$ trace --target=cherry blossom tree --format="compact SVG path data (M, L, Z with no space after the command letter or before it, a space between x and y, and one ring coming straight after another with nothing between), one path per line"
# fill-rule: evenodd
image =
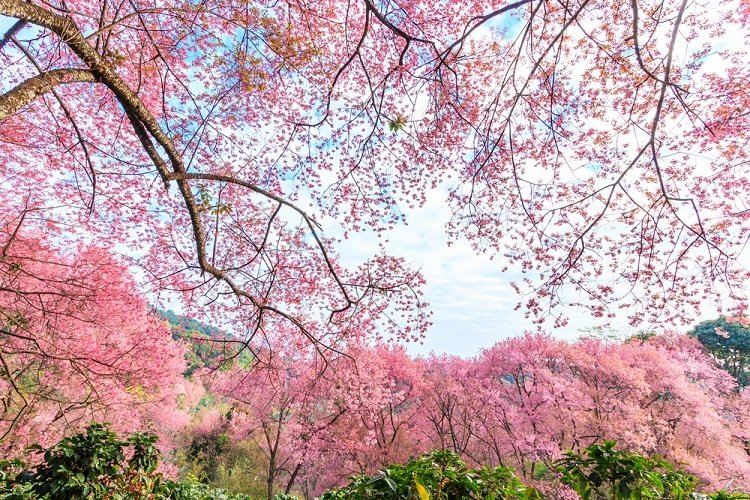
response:
M2 40L4 68L1 79L9 88L2 97L4 185L14 193L31 196L30 204L45 208L44 219L88 240L115 240L128 246L143 268L154 291L181 292L188 312L244 338L249 347L260 351L280 320L297 326L297 334L323 348L346 331L357 331L360 315L380 312L409 313L404 321L382 320L383 333L418 339L428 324L417 288L422 280L397 259L378 254L355 271L340 269L318 223L300 207L307 200L290 185L300 184L319 193L310 199L324 203L317 185L324 183L325 161L315 158L315 178L306 179L309 161L300 141L319 142L293 121L310 106L304 96L308 85L323 84L327 71L301 86L296 66L318 65L319 42L294 34L283 8L222 4L201 6L179 2L161 7L129 2L95 5L87 1L46 6L12 1L0 5L0 13L18 20ZM325 13L295 9L294 19L305 24ZM332 38L343 33L332 19L324 28ZM356 201L351 213L357 220L360 201Z
M334 239L325 237L320 224L332 217L344 224L344 235L369 228L379 233L400 222L405 209L423 203L427 191L450 178L448 200L454 215L448 226L452 238L464 238L529 275L517 289L534 291L522 303L539 320L551 313L558 325L566 322L559 305L582 305L605 321L629 305L631 322L687 320L704 300L724 294L742 307L745 269L736 264L747 237L745 164L747 79L744 49L726 44L725 32L740 40L747 31L746 8L682 1L542 0L448 2L347 0L277 3L106 1L33 2L1 0L0 11L12 24L3 37L0 108L3 184L12 195L32 194L34 204L46 208L45 219L88 238L124 242L136 255L155 290L180 292L193 312L232 327L249 345L263 340L279 321L291 323L307 342L324 346L352 330L360 312L379 312L391 334L419 338L427 325L417 274L395 258L379 255L354 271L337 264Z
M325 488L344 480L350 475L373 470L391 463L407 460L412 452L424 448L419 443L421 433L417 430L423 381L420 370L421 362L410 358L401 347L352 347L345 355L327 355L325 370L319 365L321 358L296 355L276 356L271 364L263 362L250 367L238 367L216 375L211 388L227 398L232 409L230 413L231 430L235 439L252 439L266 456L268 467L266 472L267 492L270 497L277 486L288 493L296 486L311 494L318 494Z
M437 449L451 450L475 464L481 464L481 458L474 455L479 423L477 416L482 414L484 407L487 403L482 396L483 379L477 377L476 362L455 356L432 356L426 360L424 392L421 396L420 416L423 420L421 428L430 444L430 448Z
M236 439L252 439L265 455L267 465L265 479L268 498L273 496L276 485L283 484L284 493L289 493L294 485L301 468L305 450L298 443L302 421L305 417L302 409L309 394L314 365L303 359L275 358L273 363L252 367L236 367L225 374L220 374L213 387L220 394L228 398L231 403L230 422L232 436Z
M695 474L713 489L723 488L732 477L735 487L746 488L750 477L750 463L745 449L748 406L737 393L736 384L728 373L717 368L695 340L687 337L656 337L645 342L609 343L587 338L570 344L539 335L527 335L500 343L483 353L478 361L486 390L486 409L478 414L480 450L488 450L485 461L514 464L525 477L533 477L535 464L548 465L567 449L579 450L593 443L614 438L620 446L649 455L660 455Z
M428 449L420 429L421 397L426 389L421 360L410 358L402 348L382 345L353 349L350 354L353 359L343 357L321 378L325 382L318 384L317 397L310 398L305 415L317 415L306 434L310 435L308 462L316 465L313 471L308 471L306 476L334 482L338 482L350 475L376 470L393 463L403 463L416 453Z
M184 365L182 346L173 341L167 328L151 314L145 300L133 291L134 284L124 266L105 250L91 246L76 246L64 250L48 245L44 236L24 226L24 218L34 216L27 212L20 216L2 219L0 226L0 405L0 446L5 453L18 452L31 443L52 444L66 432L79 430L93 420L112 422L118 430L129 431L152 428L165 437L180 417L177 407L178 386Z

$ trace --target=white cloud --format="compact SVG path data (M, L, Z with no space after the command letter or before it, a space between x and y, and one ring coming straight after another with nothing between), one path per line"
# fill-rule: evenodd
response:
M520 298L509 284L521 276L510 271L502 273L503 262L485 255L477 255L466 240L461 240L448 245L444 227L451 214L445 199L446 193L440 190L431 192L424 207L407 212L407 224L397 226L382 237L388 240L384 247L390 254L406 258L412 267L420 269L427 281L424 299L431 304L433 325L422 345L409 344L409 351L416 353L427 353L431 351L469 356L499 341L536 328L532 322L524 317L524 309L514 310ZM337 246L343 265L354 267L374 253L378 242L372 234L356 234ZM573 326L553 332L558 337L571 338L577 335L577 328L594 326L591 320L585 322L575 321Z

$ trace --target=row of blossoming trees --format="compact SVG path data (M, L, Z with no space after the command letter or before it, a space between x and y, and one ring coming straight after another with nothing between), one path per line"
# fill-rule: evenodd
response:
M746 447L750 425L750 405L727 373L715 367L697 342L687 336L661 336L642 342L610 343L588 338L569 343L539 334L528 334L499 343L472 359L449 356L410 357L403 349L385 346L352 348L346 357L330 358L323 374L315 360L278 354L270 365L249 370L245 367L215 374L212 387L232 400L231 410L223 416L213 414L212 425L235 437L255 440L268 458L269 493L274 487L315 494L354 473L372 471L432 449L456 450L468 463L512 466L527 480L562 495L547 469L567 448L579 449L605 439L616 439L620 446L646 454L659 454L699 476L706 488L750 488L750 464ZM212 432L209 425L202 432Z
M685 336L663 336L617 344L588 338L570 344L536 333L502 342L471 359L448 356L410 357L403 348L364 342L360 336L325 354L290 343L285 349L257 353L258 364L237 356L231 369L205 370L202 377L212 392L228 399L231 410L205 414L193 432L208 434L227 431L235 439L253 439L266 455L269 493L279 488L315 494L357 472L370 471L432 449L456 450L468 463L513 466L527 481L540 481L544 488L557 488L545 471L567 448L579 449L605 439L616 439L621 446L647 454L659 454L700 477L708 488L750 487L750 462L745 444L750 437L750 404L729 374L719 369L698 342ZM170 439L190 418L176 404L187 410L200 396L182 376L184 347L173 340L166 325L151 316L145 301L136 294L125 267L108 251L91 246L53 247L23 223L33 212L14 217L7 213L2 228L0 303L2 330L0 346L0 442L4 455L15 454L32 441L47 444L93 420L108 420L120 431L150 428L160 430L165 445L180 443Z

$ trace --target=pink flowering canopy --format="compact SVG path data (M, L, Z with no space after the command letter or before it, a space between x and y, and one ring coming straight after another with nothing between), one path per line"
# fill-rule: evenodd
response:
M277 357L274 364L250 370L239 366L216 375L214 389L231 403L228 432L236 439L249 439L261 449L269 461L268 494L294 488L315 495L354 474L371 473L433 449L456 451L469 465L510 466L528 482L536 485L552 498L572 498L553 476L544 474L569 448L578 451L592 444L615 439L619 448L650 456L658 455L698 477L700 491L728 488L746 491L750 486L750 465L745 444L750 436L750 406L746 391L738 392L735 380L715 364L696 339L684 336L661 335L648 340L613 343L587 338L570 343L539 334L528 334L498 343L472 359L449 356L411 357L400 348L385 344L351 349L351 356L329 356L327 368L322 374L315 358L302 356Z
M747 2L709 4L681 1L548 0L431 2L419 1L330 0L310 3L165 0L35 2L0 0L0 11L10 26L0 42L0 175L6 195L37 214L26 223L68 240L80 239L118 246L140 265L139 283L165 298L179 295L188 310L237 333L257 352L274 343L273 334L285 322L293 341L335 349L339 338L375 331L401 338L421 338L430 321L420 294L421 277L400 258L377 253L357 270L338 264L335 239L323 230L342 223L344 237L366 229L380 233L401 222L406 209L422 204L430 188L444 189L454 217L447 221L450 238L464 238L528 277L515 285L531 318L565 324L564 305L582 306L605 322L625 307L632 323L688 321L702 302L723 296L741 310L746 269L737 262L748 237L747 133L748 70L744 48L730 44L747 36Z
M148 303L179 306L251 351L204 376L209 388L229 402L223 409L209 408L186 432L253 440L267 462L267 492L300 487L312 495L346 478L433 449L452 449L470 464L510 465L532 482L564 452L610 438L637 452L662 455L700 477L702 488L750 487L748 395L691 339L669 336L618 345L584 338L571 345L537 333L505 341L468 360L450 356L414 358L387 340L421 340L431 323L420 271L380 246L358 265L342 266L341 241L367 231L383 238L437 190L452 213L446 224L448 240L464 239L522 278L512 285L530 319L566 324L565 308L576 306L605 323L621 313L632 323L685 324L710 300L746 323L743 253L750 235L750 149L748 37L750 1L698 2L683 0L321 0L317 2L209 0L0 0L0 350L0 449L11 454L34 440L47 444L90 420L110 420L118 430L180 428L188 419L176 409L178 392L186 408L204 396L202 384L182 378L184 349L150 313ZM545 485L552 498L566 498L564 487Z
M179 416L175 406L179 382L184 368L183 347L173 340L166 326L152 316L144 299L134 292L126 267L106 251L89 245L63 251L45 244L43 236L22 226L23 216L0 227L0 277L0 393L3 403L0 413L0 449L9 457L35 442L49 447L71 430L79 430L92 420L109 421L122 432L149 428L163 432Z

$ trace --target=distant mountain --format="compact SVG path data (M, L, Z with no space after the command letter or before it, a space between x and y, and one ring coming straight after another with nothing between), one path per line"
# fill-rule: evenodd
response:
M216 328L202 323L192 318L177 314L171 310L154 309L155 312L158 317L167 321L170 326L175 339L182 338L187 334L202 334L203 336L215 338L227 338L227 334Z
M186 358L188 365L184 373L187 378L193 375L196 371L204 368L213 369L225 369L236 362L246 366L252 365L254 357L242 344L233 339L231 335L215 327L200 322L192 318L177 314L170 310L155 309L153 313L168 323L174 339L185 342L188 347Z

